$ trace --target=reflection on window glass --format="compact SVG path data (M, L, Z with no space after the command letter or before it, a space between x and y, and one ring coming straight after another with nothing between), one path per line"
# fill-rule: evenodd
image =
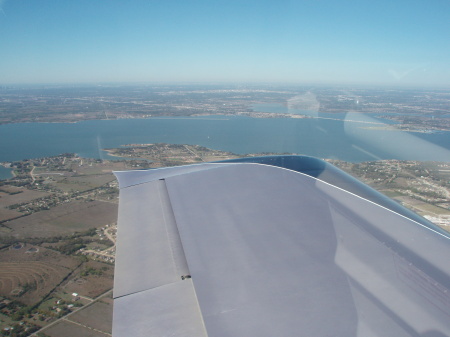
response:
M0 0L0 309L0 329L5 335L28 334L41 329L44 335L58 336L69 328L64 320L51 324L62 317L77 323L82 336L91 328L103 334L111 334L112 296L119 196L119 185L112 172L148 169L242 159L256 162L255 157L300 155L302 163L323 159L334 174L321 176L314 170L305 173L361 196L439 231L450 231L450 1L361 1L354 3L309 0L251 1L117 1L80 0L75 2L47 0L40 1ZM407 279L410 272L419 278L424 271L410 267L400 258L394 263ZM336 167L365 184L351 190L352 178L337 172ZM65 316L84 306L78 314ZM383 193L382 197L365 186Z

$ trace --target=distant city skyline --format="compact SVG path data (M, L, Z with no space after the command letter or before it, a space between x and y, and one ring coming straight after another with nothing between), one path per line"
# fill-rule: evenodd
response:
M104 1L94 0L65 1L57 0L28 1L23 0L0 0L0 85L46 83L105 83L112 82L175 83L198 82L232 83L243 82L259 83L328 84L349 84L438 87L450 88L450 0L417 1L345 1L341 2L320 0L298 1L222 1L138 0L130 2L115 0Z

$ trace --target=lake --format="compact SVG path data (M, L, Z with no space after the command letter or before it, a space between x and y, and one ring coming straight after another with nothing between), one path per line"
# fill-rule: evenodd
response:
M357 162L380 159L426 160L448 161L450 157L450 132L441 132L432 134L410 133L369 128L382 126L381 121L362 114L348 114L335 119L254 118L234 116L222 116L179 118L160 118L82 121L78 123L25 123L0 125L0 162L57 155L63 153L76 153L81 156L95 158L112 159L102 150L132 143L155 143L198 144L209 148L233 152L238 154L272 152L277 153L292 153ZM1 168L0 177L5 179L9 173L9 169ZM326 118L335 116L328 114L322 114Z

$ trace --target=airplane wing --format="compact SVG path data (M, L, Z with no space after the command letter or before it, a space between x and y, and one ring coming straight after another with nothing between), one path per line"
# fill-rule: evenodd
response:
M450 336L450 239L443 231L327 163L314 158L285 156L193 165L144 171L116 172L120 186L120 194L114 293L113 336L260 336Z

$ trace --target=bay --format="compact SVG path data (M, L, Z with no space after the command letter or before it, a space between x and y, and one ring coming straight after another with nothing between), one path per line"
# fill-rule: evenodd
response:
M0 165L0 179L8 179L13 177L12 170L3 166Z

